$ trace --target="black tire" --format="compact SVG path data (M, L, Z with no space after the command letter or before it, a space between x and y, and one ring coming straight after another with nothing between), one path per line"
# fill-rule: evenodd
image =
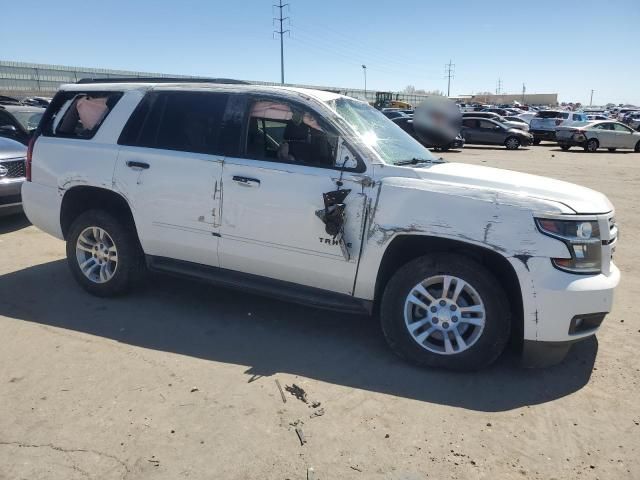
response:
M402 267L394 274L387 284L382 297L380 312L382 330L389 345L394 352L403 358L420 366L437 367L464 371L477 370L494 362L503 351L509 339L511 324L509 304L506 296L495 276L479 263L468 257L458 254L445 253L427 255L413 260ZM453 275L465 281L477 291L485 307L486 315L484 328L475 342L469 348L458 353L445 355L433 352L420 345L411 335L405 323L404 306L407 296L418 283L426 279L438 275Z
M570 145L562 145L560 146L561 150L565 151L569 151L571 147Z
M123 294L130 290L141 277L145 269L144 264L144 257L136 234L135 227L127 222L123 222L110 213L102 210L90 210L81 214L71 225L66 241L66 251L68 264L75 279L87 292L100 297L110 297ZM87 227L99 227L108 233L117 249L117 264L111 278L103 283L97 283L89 279L81 270L76 252L76 244L79 236Z
M515 150L519 148L521 144L521 142L519 138L514 136L511 136L506 138L504 142L504 146L509 150Z
M599 147L599 143L597 139L589 139L585 144L584 150L587 152L592 153L596 152Z
M635 146L634 151L636 152L640 152L640 142L639 140Z
M608 151L611 152L615 152L616 150L616 148L608 148Z
M541 139L540 138L536 138L534 137L533 141L533 145L539 145L541 143Z

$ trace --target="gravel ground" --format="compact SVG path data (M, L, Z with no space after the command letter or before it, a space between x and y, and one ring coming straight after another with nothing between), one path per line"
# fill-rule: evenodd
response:
M368 318L326 312L162 276L152 276L145 288L128 297L109 300L86 295L73 281L64 261L64 243L44 234L19 216L0 220L0 479L58 480L93 479L371 479L640 479L640 403L638 399L640 323L632 303L640 297L640 280L633 238L640 233L640 154L563 152L550 144L514 152L502 148L470 147L443 155L449 160L500 167L568 180L605 192L616 206L622 234L615 260L624 274L613 308L598 336L575 346L563 364L544 370L521 370L513 353L506 353L492 368L471 375L416 369L395 358L386 347L376 322ZM306 392L306 403L287 390L295 384ZM281 384L286 403L282 399L276 380Z

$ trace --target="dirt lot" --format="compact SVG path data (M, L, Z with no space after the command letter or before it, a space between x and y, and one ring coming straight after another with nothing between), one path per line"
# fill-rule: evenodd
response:
M395 358L386 347L376 323L370 319L319 311L236 292L158 276L152 277L146 288L129 297L106 301L86 295L73 281L64 262L64 244L29 225L23 217L0 221L0 479L237 479L481 479L640 479L640 360L640 321L632 303L640 297L636 236L640 237L640 154L563 152L551 145L511 152L501 148L465 148L463 152L445 154L446 159L543 174L588 186L605 192L617 207L622 236L616 258L624 274L613 309L597 338L576 345L564 364L545 370L522 370L513 354L506 354L493 368L470 375L416 369ZM275 380L284 387L295 383L307 391L309 405L286 392L284 404ZM294 428L302 430L307 442L302 446Z

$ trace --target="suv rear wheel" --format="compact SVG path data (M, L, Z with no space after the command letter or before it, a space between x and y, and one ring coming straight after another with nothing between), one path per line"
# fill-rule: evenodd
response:
M584 149L587 152L593 153L596 152L599 147L599 143L598 140L594 139L591 139L586 142Z
M109 213L101 210L90 210L80 215L71 225L66 243L66 250L68 263L73 275L80 285L91 294L105 297L118 295L127 292L143 270L142 256L135 231L132 226L124 224Z
M484 267L466 256L455 254L440 254L419 257L399 269L390 280L384 292L381 305L381 321L384 334L391 348L402 357L422 366L440 367L458 370L476 370L492 363L504 349L510 335L510 316L507 298L495 277Z

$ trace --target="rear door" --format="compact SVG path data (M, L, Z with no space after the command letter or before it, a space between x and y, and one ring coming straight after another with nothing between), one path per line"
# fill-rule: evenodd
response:
M128 122L119 140L121 145L114 177L116 189L124 194L130 203L143 248L147 254L215 266L219 264L217 251L219 237L220 197L220 181L223 160L221 139L224 135L222 121L229 94L207 91L165 91L159 90L146 95Z
M587 136L590 138L597 138L600 147L605 148L616 148L616 142L615 133L612 123L602 123L597 125L596 125L590 129L590 134Z

